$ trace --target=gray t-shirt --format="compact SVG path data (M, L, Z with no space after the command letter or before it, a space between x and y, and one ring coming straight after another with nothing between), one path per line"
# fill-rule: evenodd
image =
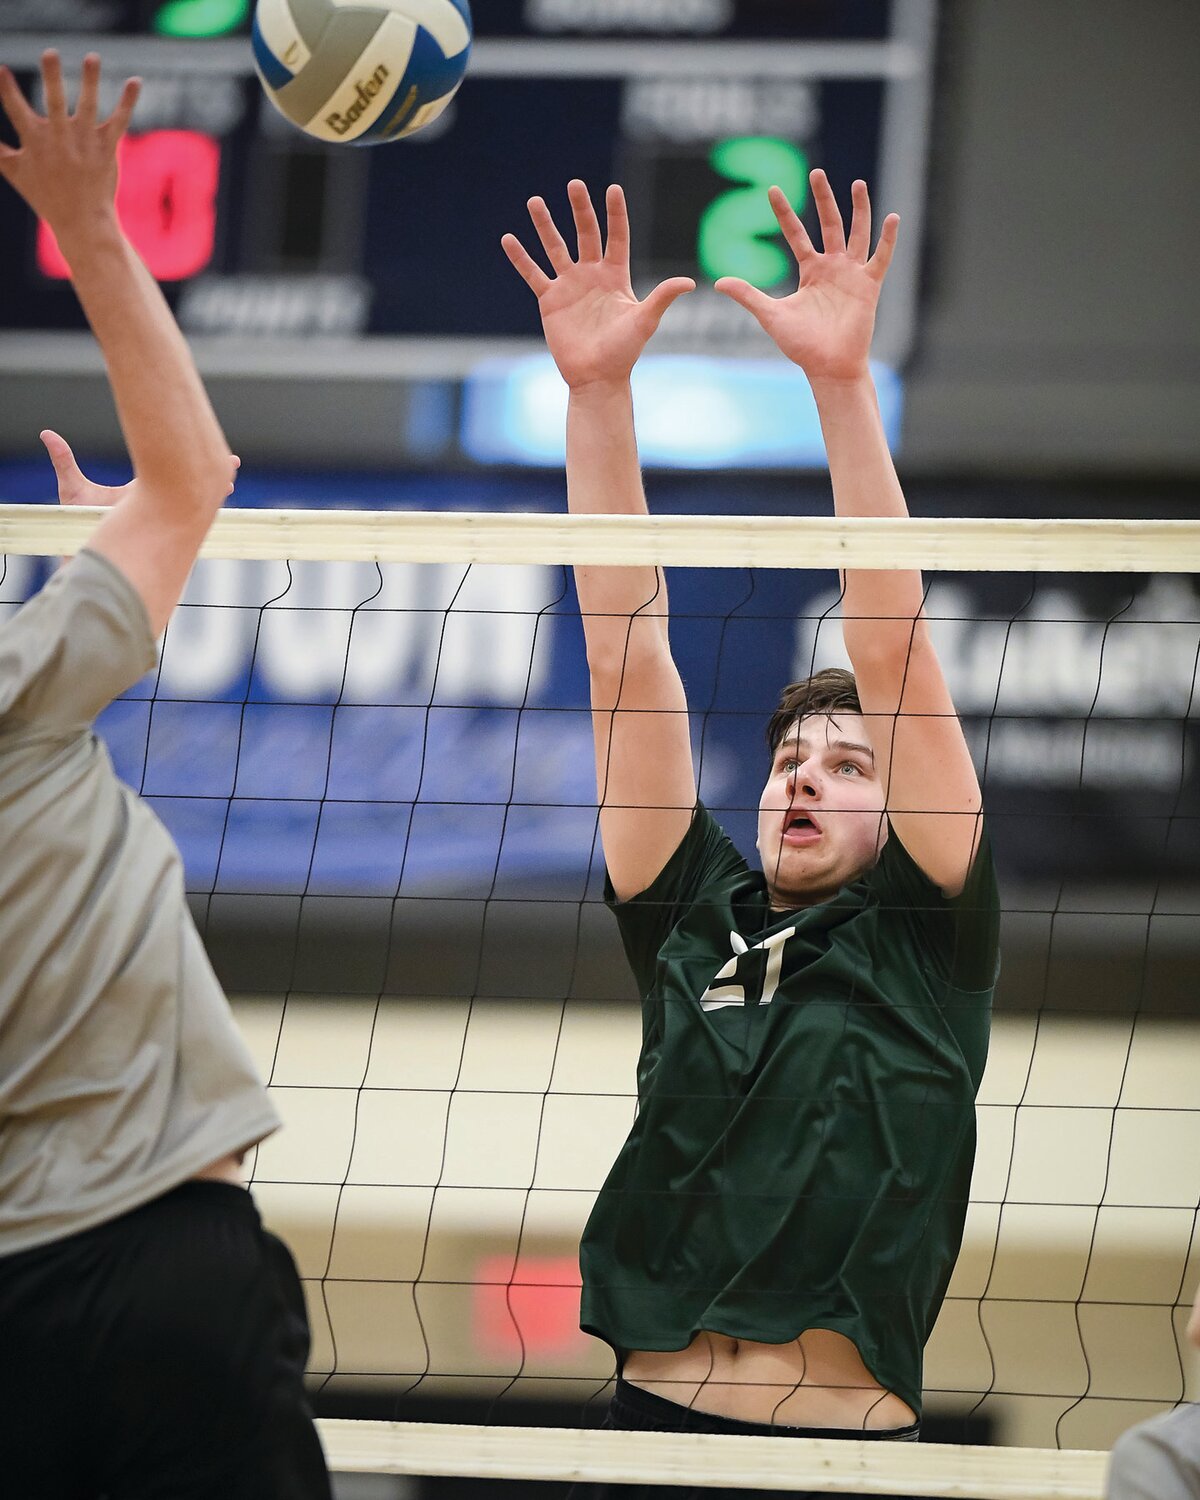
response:
M1188 1404L1138 1424L1120 1437L1113 1447L1106 1490L1107 1500L1200 1500L1200 1406Z
M172 839L150 808L117 778L106 749L91 730L95 715L155 664L155 648L143 602L120 570L96 553L84 551L0 627L0 1255L48 1243L116 1217L169 1190L218 1158L259 1141L281 1123L236 1027L186 906L181 859Z

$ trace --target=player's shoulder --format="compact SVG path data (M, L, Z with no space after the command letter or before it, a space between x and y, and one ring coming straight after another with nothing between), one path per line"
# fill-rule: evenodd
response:
M59 570L0 626L0 727L8 731L24 726L64 733L85 727L108 702L130 686L155 664L155 645L145 607L135 589L114 564L87 548Z

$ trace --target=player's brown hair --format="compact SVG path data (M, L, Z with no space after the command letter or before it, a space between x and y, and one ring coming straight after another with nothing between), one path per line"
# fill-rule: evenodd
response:
M778 706L768 722L766 733L770 753L773 757L789 728L799 719L815 714L835 714L842 711L861 714L862 710L853 673L843 668L828 668L808 678L788 685L781 694Z

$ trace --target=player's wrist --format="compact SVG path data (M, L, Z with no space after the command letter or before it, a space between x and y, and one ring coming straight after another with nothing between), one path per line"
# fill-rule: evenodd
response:
M826 402L833 403L869 396L874 399L874 383L868 362L864 359L860 366L848 366L845 370L829 371L813 374L806 371L811 389L818 403Z
M117 252L124 254L128 247L126 239L118 221L114 205L109 204L76 206L62 215L47 215L46 219L68 264L74 272L89 261Z
M567 379L571 405L576 408L595 406L602 407L616 400L627 401L631 392L631 370L620 374L607 374L582 378L575 380Z

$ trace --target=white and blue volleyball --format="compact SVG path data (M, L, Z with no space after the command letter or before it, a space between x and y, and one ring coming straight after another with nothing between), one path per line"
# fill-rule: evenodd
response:
M467 67L472 33L468 0L257 0L252 36L255 64L267 96L288 120L310 135L325 142L364 145L399 139L421 129L441 114L457 91Z

